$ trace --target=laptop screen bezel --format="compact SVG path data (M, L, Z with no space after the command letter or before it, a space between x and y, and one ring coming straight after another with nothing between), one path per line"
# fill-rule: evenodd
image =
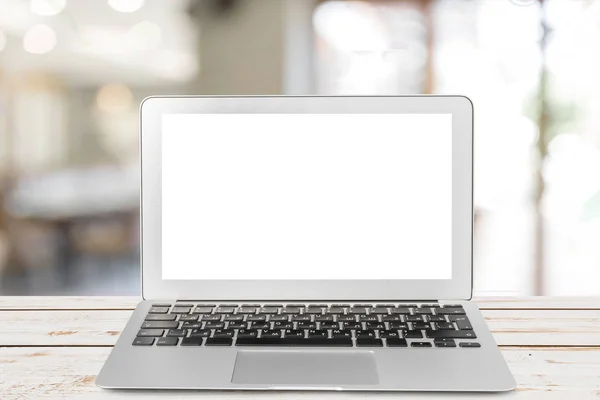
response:
M473 107L471 101L463 96L197 96L191 97L176 96L172 97L150 97L144 100L140 107L141 206L141 253L142 298L147 299L231 300L303 300L307 301L326 300L431 300L446 299L469 300L472 295L473 158ZM401 280L166 280L162 279L161 178L161 142L162 116L169 114L199 114L204 113L286 113L328 114L361 113L383 114L394 113L423 114L452 114L452 279Z

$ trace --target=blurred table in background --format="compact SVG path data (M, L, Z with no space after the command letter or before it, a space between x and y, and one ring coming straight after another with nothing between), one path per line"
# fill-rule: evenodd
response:
M21 178L14 182L4 201L5 212L9 220L8 234L17 254L17 268L29 263L29 269L46 268L50 263L54 266L64 285L68 285L73 273L73 266L81 254L93 254L99 256L115 256L136 250L138 240L140 175L137 167L116 167L108 166L83 169L71 169L45 174ZM42 256L40 261L31 261L32 243L41 244L39 232L47 232L55 236L45 245L56 254ZM30 264L40 264L32 268Z

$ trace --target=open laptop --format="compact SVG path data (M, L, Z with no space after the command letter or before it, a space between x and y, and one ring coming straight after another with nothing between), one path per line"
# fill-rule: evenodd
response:
M268 97L150 97L141 105L142 231L142 298L95 382L105 388L170 389L457 391L503 391L515 388L514 380L477 306L470 301L472 294L472 221L473 107L467 98L458 96Z

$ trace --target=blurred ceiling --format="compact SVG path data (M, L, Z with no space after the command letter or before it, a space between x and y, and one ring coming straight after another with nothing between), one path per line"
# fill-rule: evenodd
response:
M0 67L8 74L15 72L45 72L58 76L65 84L75 86L94 86L116 81L131 85L154 86L182 83L194 77L199 69L196 43L197 29L187 12L189 0L0 0L0 35L5 37L4 46L0 50Z

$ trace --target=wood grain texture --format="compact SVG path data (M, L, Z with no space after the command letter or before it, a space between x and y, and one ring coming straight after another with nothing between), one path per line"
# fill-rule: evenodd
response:
M579 298L477 299L485 317L519 385L516 391L500 395L452 394L335 393L281 392L190 392L108 391L97 388L94 383L95 378L135 306L139 300L132 297L0 297L0 399L76 398L160 398L201 397L210 399L249 398L292 399L343 398L362 399L366 397L389 398L444 399L488 399L492 396L501 398L535 400L542 399L583 400L600 398L600 300Z

